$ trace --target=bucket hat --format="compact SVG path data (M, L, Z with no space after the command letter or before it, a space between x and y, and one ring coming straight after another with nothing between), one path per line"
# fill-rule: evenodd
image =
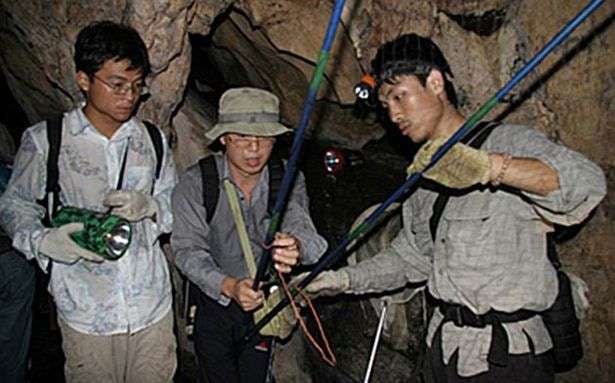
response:
M246 87L234 88L226 91L220 99L218 112L218 123L209 131L205 135L207 139L214 141L223 134L228 133L235 133L256 136L276 136L291 131L291 130L279 122L279 99L272 93L261 89Z

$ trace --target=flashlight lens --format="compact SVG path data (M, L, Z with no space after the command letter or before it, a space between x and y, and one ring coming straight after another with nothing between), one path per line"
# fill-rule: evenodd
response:
M106 243L106 250L108 255L114 259L119 258L125 252L128 247L130 243L131 233L131 228L129 224L125 222L122 222L117 225L109 232L107 234L105 239Z

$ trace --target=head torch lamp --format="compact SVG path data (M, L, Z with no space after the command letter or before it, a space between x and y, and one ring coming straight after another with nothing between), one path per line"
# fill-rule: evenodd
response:
M360 119L367 117L376 107L376 79L370 74L365 74L361 79L359 83L354 87L355 101L353 110L353 114Z
M80 246L95 253L108 260L117 260L124 254L130 245L132 230L130 224L125 220L115 215L96 212L86 209L71 207L62 207L56 214L51 223L53 227L58 227L69 223L80 222L84 224L84 229L75 233L71 234L71 238Z
M375 105L375 95L376 81L371 74L365 74L361 79L359 83L354 87L354 92L358 102L363 102L369 105Z

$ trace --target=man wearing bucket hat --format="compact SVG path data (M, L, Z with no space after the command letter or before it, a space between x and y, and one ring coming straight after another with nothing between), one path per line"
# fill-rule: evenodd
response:
M270 339L266 337L257 337L245 347L238 346L245 331L253 322L253 312L264 303L263 291L253 291L250 268L251 258L258 263L269 222L267 211L274 168L271 156L276 137L291 130L279 123L279 99L268 91L252 88L237 88L226 91L220 99L218 123L206 134L207 138L222 145L224 152L191 167L182 175L173 195L174 228L171 242L177 266L199 290L196 299L195 346L200 365L209 382L261 382L265 380L271 348ZM281 229L271 244L274 266L280 272L289 273L295 265L314 263L325 251L327 242L317 233L309 214L304 176L299 173L284 214ZM206 180L205 164L208 160L216 167L212 173L219 178L213 182ZM208 200L212 194L217 195L217 202L207 212ZM233 202L241 207L233 212ZM242 226L246 235L242 241ZM211 191L207 185L213 185Z

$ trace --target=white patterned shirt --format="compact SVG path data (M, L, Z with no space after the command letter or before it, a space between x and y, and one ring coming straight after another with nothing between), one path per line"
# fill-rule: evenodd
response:
M102 204L104 195L116 188L124 152L128 149L122 189L138 191L148 194L152 193L157 205L156 221L149 218L132 224L132 240L128 250L119 260L96 263L80 260L72 265L53 261L39 250L42 237L50 230L41 224L44 209L34 201L45 196L47 145L46 122L38 123L25 131L15 161L12 176L6 191L0 198L0 223L13 239L13 246L25 254L28 259L35 259L43 270L47 270L51 261L52 267L49 289L54 298L60 317L71 327L80 332L97 335L106 335L135 332L155 323L170 311L172 299L168 266L158 241L159 236L170 231L172 227L170 199L177 177L174 163L165 138L162 133L164 152L160 177L154 182L157 159L153 144L145 126L134 117L122 124L109 140L91 125L80 108L64 113L61 146L58 163L59 169L60 200L63 205L103 212L108 209Z

